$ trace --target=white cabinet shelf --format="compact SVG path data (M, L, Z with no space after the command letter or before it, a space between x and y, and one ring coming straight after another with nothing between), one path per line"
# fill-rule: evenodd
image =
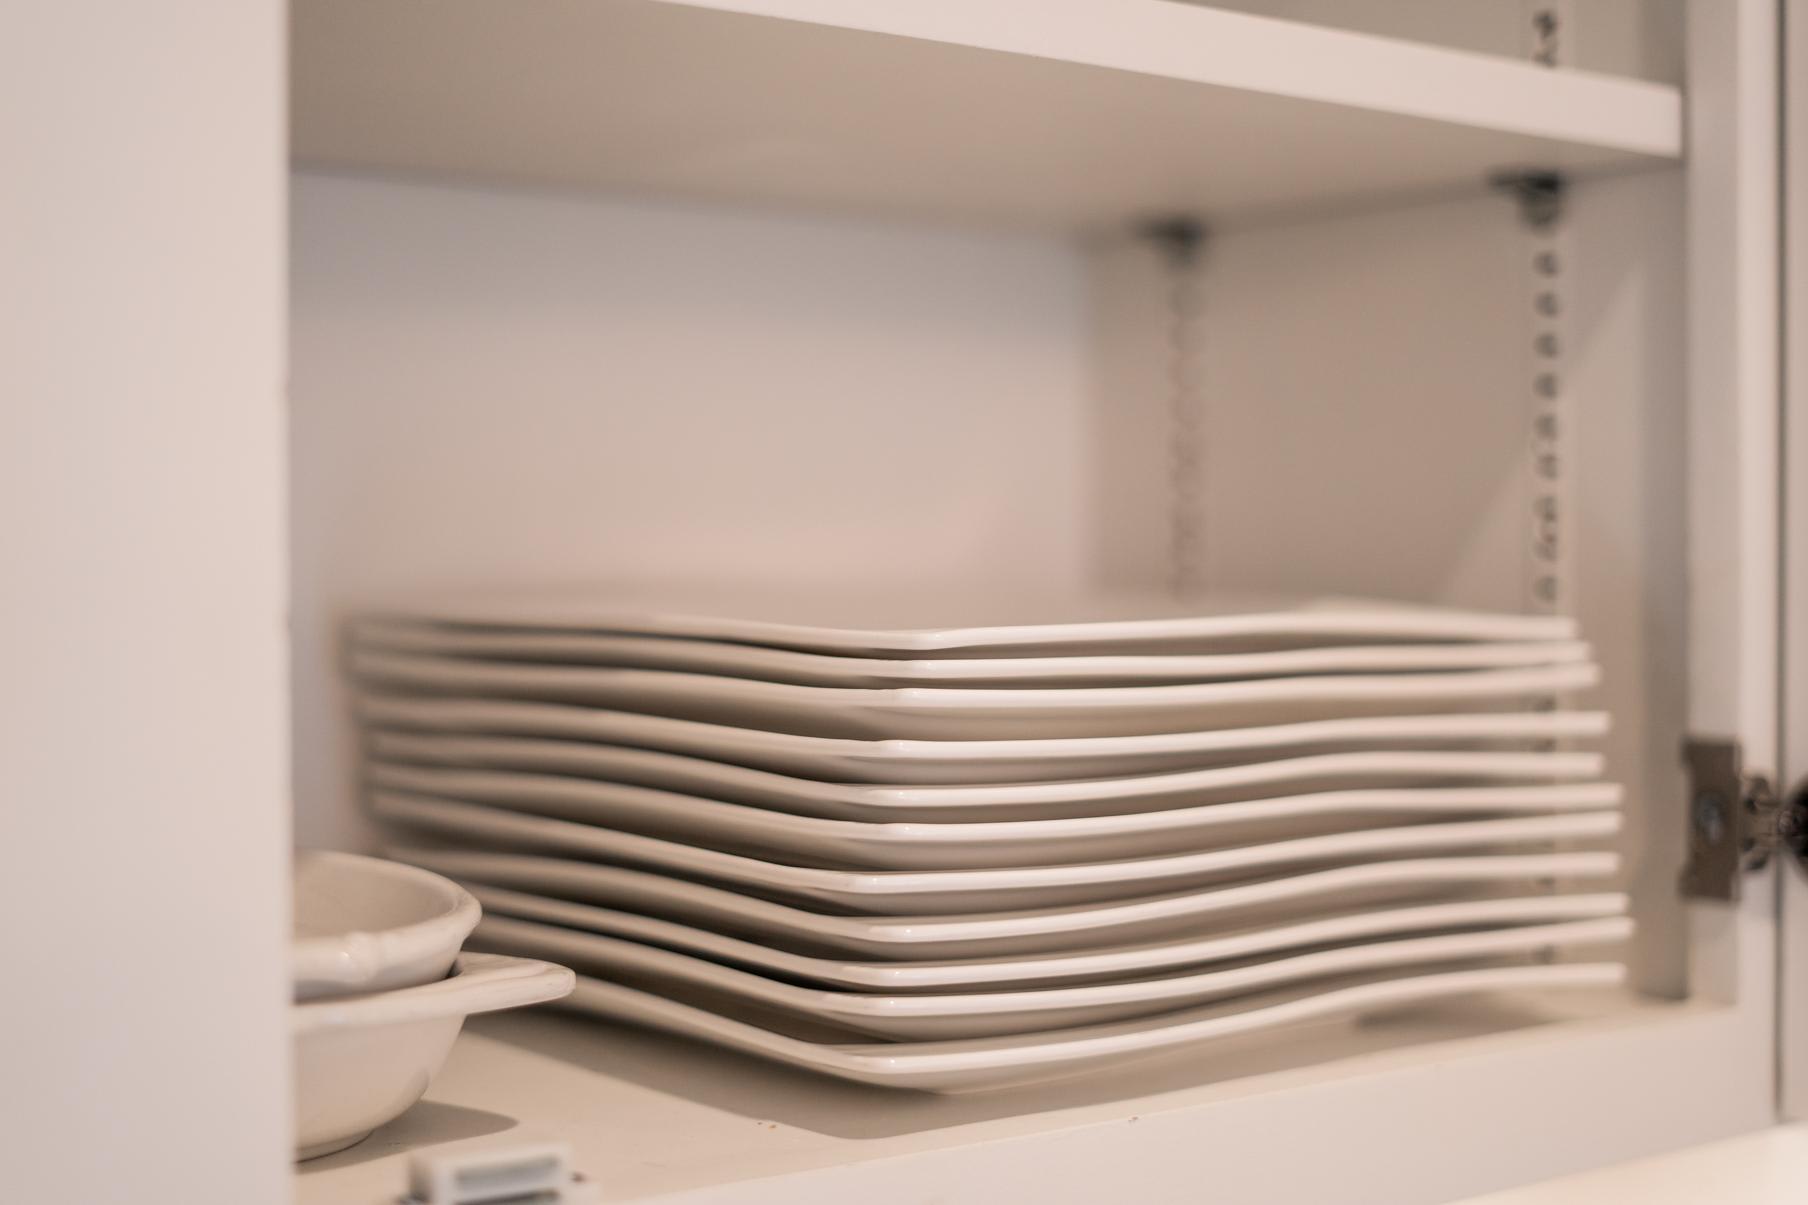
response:
M1219 218L1478 189L1493 171L1531 166L1581 174L1629 170L1677 159L1682 149L1682 105L1678 89L1160 0L941 0L553 0L528 6L457 0L298 0L294 10L294 156L305 165L406 172L1082 229L1184 210Z
M841 1200L880 1205L928 1200L1108 1201L1134 1184L1137 1200L1328 1201L1362 1184L1365 1199L1425 1203L1522 1180L1525 1165L1569 1168L1628 1158L1754 1128L1769 1120L1762 1102L1738 1105L1745 1061L1764 1058L1765 1036L1735 1009L1654 1003L1605 994L1596 998L1499 997L1486 1007L1441 1005L1359 1024L1332 1024L1205 1050L1103 1077L993 1095L938 1097L841 1084L650 1033L545 1013L474 1021L421 1106L353 1149L300 1167L295 1205L389 1205L402 1190L409 1151L461 1139L501 1143L551 1137L571 1143L577 1168L600 1185L604 1201L755 1205ZM1674 1075L1688 1081L1708 1124L1655 1085ZM1399 1156L1403 1146L1440 1153L1435 1174Z

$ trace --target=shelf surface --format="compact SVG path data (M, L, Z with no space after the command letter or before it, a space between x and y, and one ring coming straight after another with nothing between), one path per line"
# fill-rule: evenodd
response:
M1495 171L1532 167L1586 174L1658 165L1682 153L1682 99L1675 88L1160 0L963 0L533 0L298 0L293 9L293 154L307 167L400 172L1082 230L1183 211L1228 220L1359 203L1477 191Z
M297 1177L297 1205L390 1205L401 1190L409 1152L447 1142L568 1141L580 1171L600 1184L604 1201L732 1202L1067 1200L1107 1200L1133 1163L1145 1201L1196 1201L1203 1167L1235 1180L1238 1201L1337 1199L1336 1186L1361 1181L1383 1191L1392 1177L1413 1188L1398 1200L1442 1200L1523 1179L1527 1168L1586 1166L1731 1134L1763 1123L1719 1104L1724 1067L1712 1062L1738 1012L1603 996L1504 997L1289 1031L1083 1080L989 1095L938 1097L841 1084L662 1035L546 1012L485 1018L471 1024L424 1103L356 1148L303 1165ZM1428 1150L1442 1150L1442 1170L1399 1166ZM1302 1133L1311 1133L1315 1159L1299 1161ZM1625 1107L1629 1087L1643 1085L1639 1107Z
M1723 1202L1729 1205L1797 1205L1802 1199L1802 1184L1808 1181L1808 1125L1796 1124L1772 1128L1735 1138L1466 1201L1452 1205L1699 1205L1703 1202Z

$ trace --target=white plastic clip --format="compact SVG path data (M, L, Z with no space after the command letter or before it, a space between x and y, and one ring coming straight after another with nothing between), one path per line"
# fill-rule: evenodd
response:
M402 1199L402 1205L594 1205L599 1201L598 1186L572 1171L569 1147L561 1143L512 1143L417 1152L410 1161L408 1196Z

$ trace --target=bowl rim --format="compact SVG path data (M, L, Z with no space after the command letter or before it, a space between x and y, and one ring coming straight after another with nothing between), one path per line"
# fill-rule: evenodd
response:
M434 913L400 925L291 938L290 964L292 987L297 992L309 988L351 993L367 987L392 966L444 952L450 960L481 918L481 906L473 895L451 879L420 867L367 855L327 849L298 849L293 856L297 864L304 860L351 868L370 877L410 883L427 889L442 905Z
M356 996L302 1002L291 1005L291 1030L297 1037L316 1032L353 1029L454 1018L555 1000L571 993L577 977L569 968L537 959L486 953L461 953L445 978L414 986Z

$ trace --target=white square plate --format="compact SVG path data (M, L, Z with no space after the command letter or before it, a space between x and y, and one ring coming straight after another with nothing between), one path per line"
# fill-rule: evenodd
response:
M1538 890L1551 880L1573 882L1608 879L1620 871L1618 854L1602 851L1412 858L1345 865L1225 886L1130 898L1106 904L967 914L864 916L817 912L689 880L616 866L534 855L403 846L390 848L387 855L461 880L667 920L781 950L841 959L855 958L924 964L932 960L1025 959L1052 954L1087 953L1293 923L1364 908L1472 902Z
M1408 907L1344 910L1229 928L1181 941L1113 946L1084 952L1032 958L939 961L855 962L804 955L665 920L473 883L465 884L491 917L513 917L673 950L771 977L836 989L904 993L1064 985L1134 977L1296 949L1410 934L1616 917L1626 913L1629 898L1620 893L1544 894L1450 900Z
M675 754L827 782L929 785L1001 784L1150 774L1256 760L1286 752L1364 749L1416 750L1598 736L1608 730L1608 716L1599 712L1524 712L1358 717L1267 726L1131 736L1014 740L876 740L807 736L559 704L460 698L447 699L374 694L358 699L358 713L368 728L422 733L534 737Z
M638 990L579 976L577 989L559 1007L686 1036L812 1072L872 1085L950 1093L983 1091L1061 1079L1127 1064L1211 1041L1278 1027L1479 993L1612 987L1624 981L1625 968L1616 962L1484 967L1404 976L1355 976L1301 989L1261 994L1181 1012L1110 1024L1003 1037L916 1043L843 1044L803 1040Z
M1012 597L1007 589L978 592L933 586L863 591L801 583L774 591L747 584L720 585L601 583L557 592L443 598L372 611L370 620L425 622L464 629L658 636L845 655L899 659L996 655L1091 655L1258 650L1344 643L1419 641L1505 642L1574 640L1577 625L1565 617L1472 612L1362 600L1260 600L1227 596L1183 603L1153 595L1052 595L1044 591Z
M1224 998L1350 974L1442 966L1467 961L1529 957L1536 953L1623 942L1633 931L1632 919L1621 916L1358 942L1269 957L1249 958L1203 970L1091 984L929 994L883 995L805 987L665 949L531 921L485 917L472 937L473 949L549 960L687 1002L706 1002L727 1013L776 1012L803 1022L895 1041L933 1041L1000 1036L1100 1024L1192 1007Z
M1434 820L1597 811L1619 806L1623 793L1618 784L1598 782L1501 786L1452 786L1339 790L1099 816L946 823L852 821L805 816L626 785L553 775L434 768L377 763L366 767L367 780L379 791L473 802L792 863L869 870L989 869L1151 857Z
M378 731L367 736L367 751L374 762L555 775L637 786L800 815L850 821L935 823L1096 816L1243 801L1278 795L1370 788L1571 781L1598 777L1605 761L1597 752L1367 751L1284 758L1175 773L1071 781L908 787L822 782L674 754L573 741L447 736Z
M921 686L1102 686L1197 682L1325 674L1453 671L1589 661L1591 646L1579 641L1365 644L1194 654L1051 657L878 658L835 655L708 640L559 631L534 631L389 620L365 620L353 626L353 643L360 650L382 653L425 654L485 660L690 672L811 686L870 688Z
M1439 673L1327 675L1179 685L1083 688L843 688L794 685L704 674L474 661L451 657L353 651L351 673L363 685L390 691L586 705L750 728L832 737L969 740L1137 735L1420 711L1502 710L1510 703L1590 688L1599 682L1598 665L1583 663Z
M1047 907L1133 896L1314 865L1465 850L1486 851L1538 842L1585 840L1614 835L1622 823L1617 811L1412 825L1317 836L1173 856L1071 865L958 870L860 872L785 864L581 824L458 802L379 791L371 795L372 810L382 819L432 831L471 847L569 855L647 868L691 879L731 884L756 894L811 901L861 913L941 913Z

